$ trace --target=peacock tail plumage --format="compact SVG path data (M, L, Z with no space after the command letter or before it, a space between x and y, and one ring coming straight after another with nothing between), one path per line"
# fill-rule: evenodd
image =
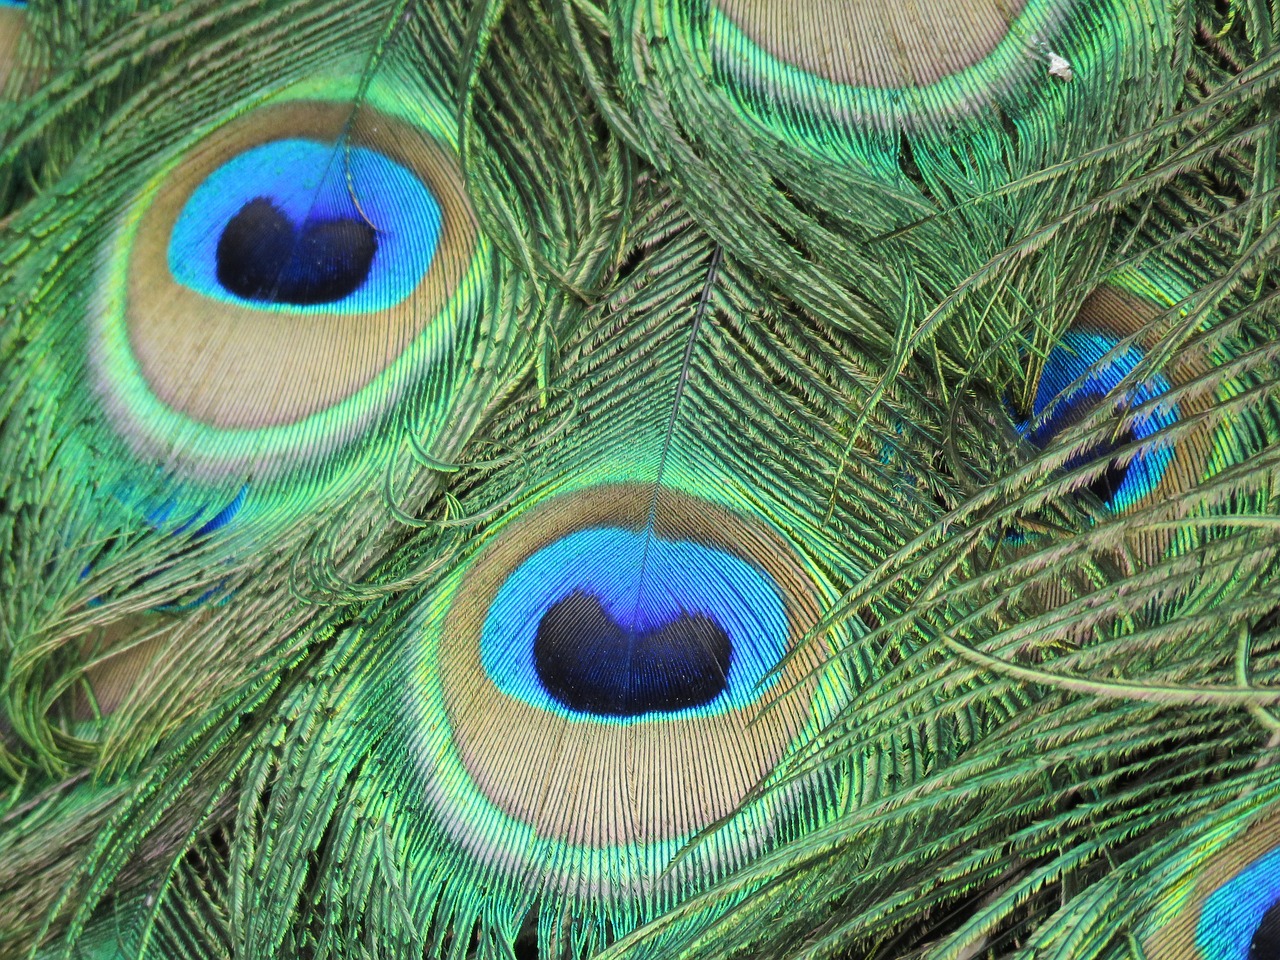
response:
M0 3L0 959L105 960L736 957L1123 960L1266 960L1280 948L1280 13L1254 0L867 0L36 0Z

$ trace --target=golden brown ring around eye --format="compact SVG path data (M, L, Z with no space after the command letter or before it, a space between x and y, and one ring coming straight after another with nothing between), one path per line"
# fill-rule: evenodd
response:
M261 108L216 130L170 170L138 225L131 260L126 306L131 350L151 390L169 407L205 424L221 428L272 427L296 422L349 398L368 385L438 316L472 263L477 233L455 156L407 123L365 106L353 116L350 103L297 101ZM290 137L339 144L346 141L375 150L417 174L441 206L442 228L431 265L409 297L391 309L360 312L327 312L254 307L212 299L175 281L168 268L168 244L175 224L193 190L230 159L257 145Z
M1152 321L1169 310L1165 305L1110 282L1096 289L1085 301L1070 329L1106 335L1122 341L1145 330ZM1211 471L1216 425L1201 421L1162 446L1172 457L1155 487L1127 510L1132 512L1178 496L1197 485ZM1166 527L1148 528L1140 522L1125 525L1125 546L1098 552L1093 557L1120 571L1132 570L1134 560L1153 565L1173 547L1178 535ZM1061 608L1093 589L1090 573L1072 569L1066 576L1056 575L1040 581L1022 597L1025 612L1034 613ZM1180 350L1160 370L1172 390L1204 374L1213 365L1203 352L1193 348ZM1176 400L1180 422L1212 408L1213 396L1198 394ZM1063 624L1074 642L1088 643L1093 639L1095 627L1091 619ZM1135 346L1145 352L1159 346L1159 334L1150 334L1137 340ZM1016 549L1027 552L1043 548L1044 542L1032 536Z
M95 662L85 670L85 680L92 693L99 714L106 717L115 712L138 683L141 675L165 646L170 630L178 624L174 620L169 630L160 614L131 614L93 633L79 645L83 655ZM73 714L75 719L84 721L94 719L94 712L84 687L76 686L73 696Z
M18 7L0 6L0 91L1 93L17 61L19 42L25 26L26 10Z
M756 45L779 60L835 83L881 89L897 89L926 86L975 64L987 57L1008 34L1012 23L1022 11L1026 0L966 0L962 3L933 2L905 3L885 0L714 0L716 6Z
M1249 864L1275 849L1280 843L1280 816L1271 816L1247 828L1246 832L1206 859L1196 873L1190 892L1180 906L1142 945L1147 960L1194 960L1203 956L1195 941L1205 901L1214 892L1232 880Z
M466 574L445 622L440 644L440 676L451 729L461 761L482 793L503 812L534 828L539 835L590 848L651 842L687 836L733 812L752 788L774 769L810 718L816 680L804 676L820 665L822 656L811 643L782 670L779 689L797 688L771 710L762 711L767 695L747 706L705 716L671 716L634 723L567 719L501 693L484 671L480 638L487 613L506 577L530 555L572 532L606 526L644 530L653 490L649 485L600 486L561 497L535 509L507 529ZM763 568L780 590L790 630L789 644L794 650L819 618L819 593L788 547L774 532L724 509L663 488L658 496L653 533L660 538L690 540L746 559Z

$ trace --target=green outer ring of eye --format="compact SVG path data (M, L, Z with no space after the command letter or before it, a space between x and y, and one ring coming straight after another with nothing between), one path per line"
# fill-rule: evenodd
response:
M1115 45L1141 43L1157 47L1164 38L1142 34L1165 21L1162 2L1144 3L1136 14L1133 5L1113 0L1090 0L1061 30L1061 2L1030 0L992 51L972 65L924 87L899 89L858 86L832 81L781 60L759 47L729 16L713 6L702 19L677 0L637 0L644 4L653 31L677 43L688 43L687 63L697 64L742 113L769 128L778 126L813 150L847 160L850 140L863 141L864 135L896 128L953 127L968 113L985 112L1011 89L1027 90L1027 99L1039 107L1029 118L1037 130L1052 131L1070 118L1073 105L1111 95L1113 74L1100 66L1113 60ZM1049 52L1068 59L1075 77L1067 83L1048 75ZM1089 26L1099 21L1114 24L1109 48ZM831 131L842 129L849 131L844 137ZM982 94L975 104L974 90Z
M116 428L132 457L156 460L176 436L181 438L190 461L200 466L182 479L215 484L221 479L253 473L256 479L274 481L325 462L339 448L357 438L411 391L424 370L447 355L463 323L478 312L488 245L477 232L475 251L457 287L445 306L405 350L359 390L330 407L291 424L253 428L219 428L198 421L169 407L152 393L131 350L125 311L128 279L127 264L139 223L161 184L196 144L221 126L219 122L192 136L131 200L95 272L100 281L89 311L90 376L101 377L114 404L110 416L126 420ZM402 94L390 84L374 83L365 92L367 104L383 113L417 127L456 153L456 132L446 111L421 97ZM357 79L320 77L293 87L250 108L302 100L350 104L357 91ZM304 439L320 438L302 464L288 454ZM129 468L122 464L122 479L128 479Z

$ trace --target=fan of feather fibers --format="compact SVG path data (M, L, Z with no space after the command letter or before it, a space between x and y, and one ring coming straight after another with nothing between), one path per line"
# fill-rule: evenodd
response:
M715 960L1276 960L1280 957L1280 8L1267 0L12 0L0 3L0 960Z

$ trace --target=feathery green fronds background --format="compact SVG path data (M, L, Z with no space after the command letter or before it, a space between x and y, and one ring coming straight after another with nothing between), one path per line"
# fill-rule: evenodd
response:
M1045 34L948 91L846 88L742 54L721 5L702 0L132 0L128 3L34 0L11 20L22 25L0 110L0 959L173 960L467 957L1142 958L1220 956L1193 942L1187 924L1243 843L1280 823L1280 100L1276 10L1248 0L1026 3ZM669 490L754 525L773 560L784 555L819 606L775 671L749 735L792 710L802 731L736 804L671 842L575 845L532 830L458 837L482 819L448 771L454 722L435 702L454 609L468 609L473 570L568 499L608 484L652 490L647 536ZM217 473L180 434L140 449L95 383L102 305L119 286L112 258L147 193L231 123L310 97L339 98L348 118L334 155L382 116L414 119L449 160L478 238L437 338L333 440L290 432L286 456ZM1138 359L1041 443L1033 410L1044 373L1108 294L1128 305L1104 352ZM1173 457L1154 493L1110 503L1100 478ZM659 787L627 766L579 775L621 782L639 811ZM700 743L692 720L648 734L656 754ZM535 783L569 808L578 785ZM202 525L234 500L240 513L209 533ZM1071 79L1049 73L1050 54L1070 61ZM312 346L281 343L281 365Z

